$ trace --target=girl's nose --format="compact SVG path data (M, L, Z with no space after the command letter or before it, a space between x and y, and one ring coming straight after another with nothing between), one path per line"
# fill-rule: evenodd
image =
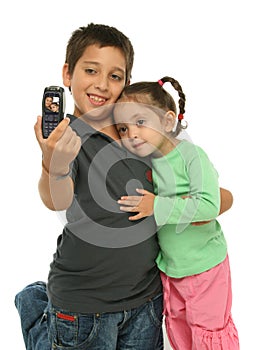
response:
M130 139L134 139L138 138L138 128L136 126L133 126L129 127L129 137Z

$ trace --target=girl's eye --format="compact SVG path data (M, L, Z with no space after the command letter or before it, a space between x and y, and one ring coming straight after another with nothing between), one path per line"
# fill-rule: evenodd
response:
M118 127L118 132L121 134L125 134L127 131L127 127L120 127L119 129Z
M136 125L139 126L143 126L145 124L145 120L144 119L140 119L136 121Z

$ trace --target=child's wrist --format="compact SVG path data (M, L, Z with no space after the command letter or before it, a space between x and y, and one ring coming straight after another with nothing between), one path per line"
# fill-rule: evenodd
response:
M43 161L42 162L42 170L44 174L45 174L49 177L53 179L59 180L64 179L68 177L70 175L71 171L68 166L68 170L67 168L65 172L64 169L62 172L56 173L49 171L45 165Z

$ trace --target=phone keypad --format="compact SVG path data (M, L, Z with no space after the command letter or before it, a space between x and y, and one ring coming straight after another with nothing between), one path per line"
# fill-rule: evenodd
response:
M59 116L57 115L46 115L43 119L43 137L46 138L49 136L52 131L56 128L59 123Z

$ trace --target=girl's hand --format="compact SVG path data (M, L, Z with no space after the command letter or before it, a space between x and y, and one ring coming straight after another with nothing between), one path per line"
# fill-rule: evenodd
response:
M143 189L136 189L137 194L138 193L142 195L140 196L122 196L120 200L116 201L123 206L120 206L120 210L127 212L136 212L139 213L133 216L129 217L129 220L133 221L141 219L141 218L153 215L154 211L154 202L155 196L154 194Z

